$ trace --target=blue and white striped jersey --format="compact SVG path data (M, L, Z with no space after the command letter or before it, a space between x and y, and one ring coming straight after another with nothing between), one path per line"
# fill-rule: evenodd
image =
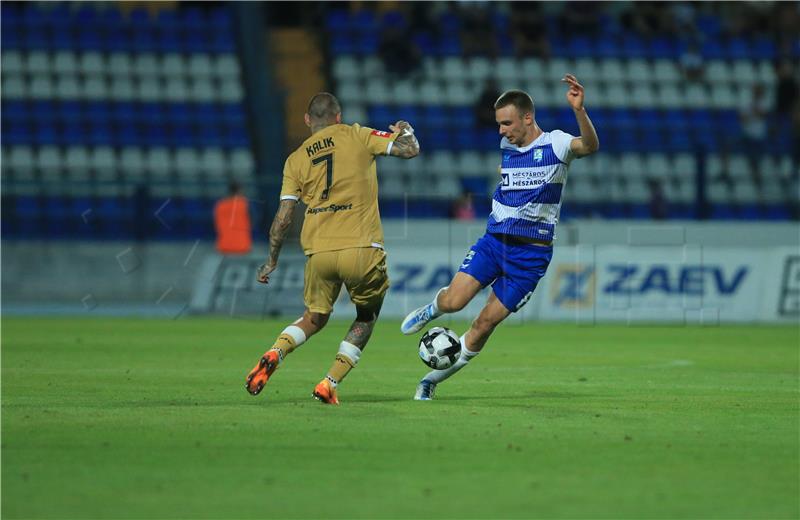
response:
M521 148L509 143L505 137L501 142L502 160L500 168L501 179L493 195L492 210L487 222L487 232L514 235L547 241L555 238L555 230L560 211L563 188L566 182L568 166L574 155L570 149L570 142L575 137L558 129L551 132L545 132L529 145Z

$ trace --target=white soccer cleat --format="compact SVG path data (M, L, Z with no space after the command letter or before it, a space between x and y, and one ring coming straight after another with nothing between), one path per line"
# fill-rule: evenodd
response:
M421 401L426 401L433 400L436 387L436 384L423 378L417 386L415 395L414 396L414 400Z
M435 318L433 311L433 307L432 302L411 312L403 321L401 325L401 332L406 335L408 335L416 333L423 329L431 320Z

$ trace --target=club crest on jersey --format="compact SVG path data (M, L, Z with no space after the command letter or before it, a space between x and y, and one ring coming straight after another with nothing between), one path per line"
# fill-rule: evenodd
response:
M543 158L543 150L540 148L534 150L534 161L541 161Z
M378 130L374 130L371 132L373 136L374 135L381 137L387 138L391 136L391 133L384 131Z

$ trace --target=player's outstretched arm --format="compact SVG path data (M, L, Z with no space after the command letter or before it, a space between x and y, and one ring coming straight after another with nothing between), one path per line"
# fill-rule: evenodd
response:
M269 231L270 247L269 255L267 261L258 268L257 273L257 280L262 283L268 283L270 274L277 268L279 255L286 235L291 224L292 215L297 202L295 199L285 199L281 201Z
M599 139L595 129L584 107L584 88L573 74L566 74L562 79L569 87L566 95L568 102L573 109L580 129L581 137L573 139L570 146L572 152L578 157L586 156L595 152L599 149Z
M393 125L389 125L389 129L393 132L399 132L401 135L396 138L390 151L390 155L408 159L415 157L419 154L420 149L419 144L415 136L413 127L407 121L399 121Z

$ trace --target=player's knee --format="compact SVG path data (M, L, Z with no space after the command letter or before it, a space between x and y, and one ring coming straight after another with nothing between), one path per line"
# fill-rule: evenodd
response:
M381 307L380 303L379 305L363 306L356 306L357 317L357 321L367 323L376 321L378 317Z
M449 289L442 292L437 302L437 305L440 310L447 313L457 312L463 309L467 304L469 300L461 295L455 294Z
M305 311L304 317L308 323L310 323L315 329L319 330L323 328L327 323L331 314L327 314Z

